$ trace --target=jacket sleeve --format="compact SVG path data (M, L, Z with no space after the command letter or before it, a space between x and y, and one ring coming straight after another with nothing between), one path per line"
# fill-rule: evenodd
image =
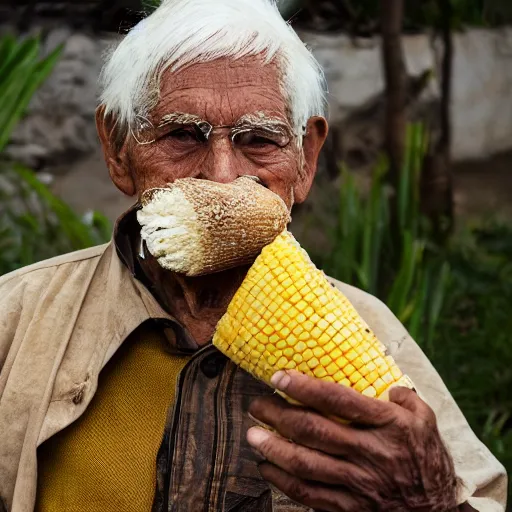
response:
M54 272L53 268L28 272L23 269L0 277L0 398L12 363L15 358L18 346L36 312L39 300Z
M453 459L457 476L462 480L459 495L459 505L467 501L478 512L504 512L506 508L507 490L507 475L505 469L476 436L439 375L423 352L392 312L379 300L374 297L346 285L335 283L345 293L382 342L385 343L398 365L414 382L420 397L432 407L436 415L441 435Z
M2 379L2 370L6 362L15 337L21 314L24 290L24 284L22 279L8 275L0 279L0 383Z

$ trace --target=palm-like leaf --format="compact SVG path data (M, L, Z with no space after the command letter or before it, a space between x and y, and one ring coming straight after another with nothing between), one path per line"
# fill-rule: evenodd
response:
M38 38L30 38L20 41L8 35L0 39L0 275L25 265L66 252L87 247L105 241L110 235L110 226L106 219L96 214L92 216L92 222L87 222L78 216L63 202L52 195L48 188L38 180L33 172L8 160L1 152L8 142L13 129L24 113L34 93L54 68L61 52L60 46L45 58L40 58L40 43Z

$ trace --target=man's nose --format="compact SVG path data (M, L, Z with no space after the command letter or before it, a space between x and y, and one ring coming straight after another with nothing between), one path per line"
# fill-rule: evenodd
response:
M211 141L208 155L204 162L204 166L200 173L202 178L221 183L229 183L233 181L241 175L240 162L233 147L229 136L217 137Z

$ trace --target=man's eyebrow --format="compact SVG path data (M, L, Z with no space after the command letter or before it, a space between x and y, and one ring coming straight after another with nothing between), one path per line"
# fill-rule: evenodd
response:
M205 120L196 115L182 112L173 112L163 116L160 120L158 127L162 127L171 124L179 124L184 125L196 123L202 123L206 122Z
M292 130L288 122L284 121L280 117L269 116L261 112L257 112L250 114L246 114L239 118L233 127L234 131L241 132L248 130L255 129L265 130L277 134L291 136Z

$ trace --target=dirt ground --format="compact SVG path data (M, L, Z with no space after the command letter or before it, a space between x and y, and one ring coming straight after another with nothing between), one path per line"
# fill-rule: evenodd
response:
M497 156L489 160L456 164L454 172L456 211L459 219L471 219L493 214L512 221L512 153ZM102 212L113 221L134 202L133 198L126 197L114 187L110 181L101 153L98 151L83 159L66 172L62 168L55 171L56 176L52 186L55 193L65 200L80 213L93 209Z

